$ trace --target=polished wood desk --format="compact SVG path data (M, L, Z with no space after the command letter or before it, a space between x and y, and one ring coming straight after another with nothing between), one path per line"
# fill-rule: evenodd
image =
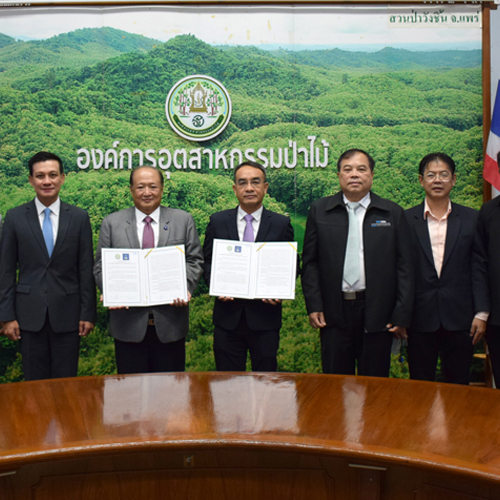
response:
M395 499L438 500L500 499L500 390L401 380L321 375L201 373L95 377L17 383L0 386L0 500L94 500L186 499L252 500Z

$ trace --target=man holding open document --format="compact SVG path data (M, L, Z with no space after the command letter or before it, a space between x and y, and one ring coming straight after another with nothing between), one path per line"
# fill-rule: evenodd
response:
M290 287L293 293L296 274L296 247L293 242L293 229L288 217L266 210L262 203L268 187L264 166L252 161L247 161L235 167L233 190L239 202L238 207L213 214L208 225L204 245L204 278L209 286L212 280L211 295L216 290L230 290L233 294L217 295L213 312L214 332L214 351L217 371L245 371L247 354L249 350L253 371L277 371L277 354L281 324L281 298L290 297ZM271 267L278 268L275 279L268 279ZM249 297L271 296L269 292L273 293L273 298L255 299ZM256 242L273 242L265 247ZM288 265L291 248L293 264ZM281 247L274 242L286 242Z
M103 220L98 243L94 273L97 285L104 294L104 304L110 307L110 331L115 340L116 363L119 374L173 371L185 371L185 340L189 327L189 316L188 303L202 273L203 258L199 239L193 218L185 211L160 206L163 192L163 175L153 167L141 167L130 172L130 188L135 207L111 214Z

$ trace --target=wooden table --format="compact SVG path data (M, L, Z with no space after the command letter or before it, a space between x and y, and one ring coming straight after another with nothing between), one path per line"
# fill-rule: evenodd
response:
M300 374L184 373L174 374L91 377L8 384L0 386L0 500L101 500L174 499L178 500L335 499L390 499L439 500L500 499L500 390L401 380Z

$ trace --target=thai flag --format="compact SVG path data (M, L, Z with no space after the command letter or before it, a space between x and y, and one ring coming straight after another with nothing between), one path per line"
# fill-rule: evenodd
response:
M499 155L500 151L500 80L497 87L497 91L489 136L487 146L483 172L483 178L499 191L500 191Z

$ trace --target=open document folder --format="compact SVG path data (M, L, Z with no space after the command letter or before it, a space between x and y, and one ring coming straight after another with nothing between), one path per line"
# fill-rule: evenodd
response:
M147 249L122 249L116 248L102 249L103 285L103 304L108 307L119 306L137 307L170 304L178 298L188 301L185 255L184 245L177 245Z
M249 242L229 240L214 239L210 285L209 295L249 299L294 299L297 264L297 242Z

